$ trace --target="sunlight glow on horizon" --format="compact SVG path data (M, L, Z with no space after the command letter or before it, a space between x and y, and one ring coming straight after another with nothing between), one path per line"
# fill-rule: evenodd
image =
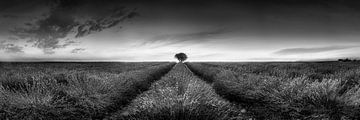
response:
M166 46L154 48L151 45L143 47L138 47L134 48L128 47L126 49L116 48L111 48L104 46L102 50L100 46L95 47L97 49L91 49L89 45L87 50L80 53L72 54L67 53L72 49L62 49L58 50L55 54L50 55L46 55L41 52L43 51L33 48L27 48L26 51L27 54L3 54L0 60L3 61L110 61L119 62L123 61L128 62L156 61L177 61L173 56L177 53L182 52L186 53L189 57L187 61L192 61L196 62L205 61L215 61L234 62L238 61L240 62L283 61L296 61L329 60L344 57L340 55L347 53L351 53L351 51L359 51L360 49L356 48L345 50L341 50L324 52L307 54L287 55L275 55L276 50L257 50L253 51L251 50L245 51L237 50L227 50L222 48L212 49L207 47L203 45L188 45L184 44L177 47L171 46Z

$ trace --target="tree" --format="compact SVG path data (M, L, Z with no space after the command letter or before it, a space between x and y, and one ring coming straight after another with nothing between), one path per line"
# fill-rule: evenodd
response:
M187 59L187 55L184 53L179 53L175 55L175 59L176 58L180 61L178 62L182 62L186 60Z
M353 61L353 60L352 60L348 58L344 59L338 59L339 62L349 62ZM355 59L354 62L355 61L356 61Z

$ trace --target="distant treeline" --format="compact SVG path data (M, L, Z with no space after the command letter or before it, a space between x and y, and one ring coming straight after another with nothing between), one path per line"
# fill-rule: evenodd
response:
M338 59L339 62L353 62L360 61L360 60L352 59L347 58L345 59Z

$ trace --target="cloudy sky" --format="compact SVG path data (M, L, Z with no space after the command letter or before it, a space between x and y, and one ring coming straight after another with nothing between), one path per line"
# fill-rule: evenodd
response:
M0 2L0 61L115 61L165 61L174 60L173 55L181 51L189 55L189 61L287 61L310 60L324 60L348 57L353 58L360 58L360 13L359 2L348 0L262 0L240 0L236 1L226 0L203 0L191 1L185 0L143 1L139 0L127 1L77 0L55 0L51 1L45 0L10 0Z

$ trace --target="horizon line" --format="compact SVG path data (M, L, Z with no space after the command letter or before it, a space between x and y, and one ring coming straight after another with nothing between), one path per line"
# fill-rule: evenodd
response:
M20 60L8 61L4 61L0 60L0 62L22 62L24 63L29 62L27 63L35 62L33 63L40 62L38 63L45 62L61 62L65 63L78 62L84 62L82 63L91 62L179 62L176 60ZM339 60L337 59L330 59L326 60L197 60L185 61L188 62L245 62L243 63L250 62L335 62Z

